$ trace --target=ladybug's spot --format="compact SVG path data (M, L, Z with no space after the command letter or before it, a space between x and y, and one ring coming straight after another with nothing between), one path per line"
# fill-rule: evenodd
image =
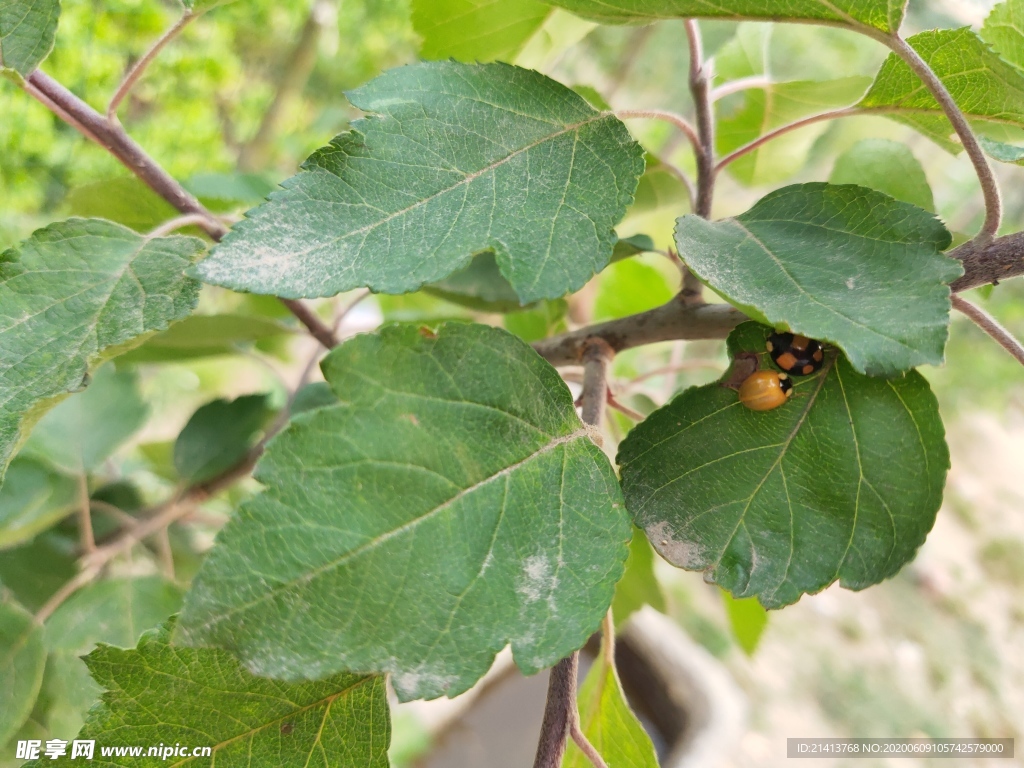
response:
M804 375L808 375L814 372L814 365L808 364L803 367L802 371Z
M787 371L792 370L797 366L797 358L790 352L785 352L777 357L775 361L777 365Z
M823 359L823 350L819 348L814 352L812 356L815 361L821 362Z
M798 351L802 351L806 350L811 340L801 335L794 335L790 346Z

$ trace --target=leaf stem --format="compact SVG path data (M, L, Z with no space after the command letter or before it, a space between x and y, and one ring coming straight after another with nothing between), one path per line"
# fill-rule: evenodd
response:
M896 34L882 38L883 42L908 65L930 91L943 110L953 127L973 165L981 186L986 208L986 215L982 228L972 241L983 247L991 242L998 232L1002 214L1002 206L998 183L979 143L965 116L942 81L912 46Z
M195 215L195 220L213 240L218 241L228 233L227 227L146 153L125 131L119 123L107 119L57 81L38 69L22 82L25 90L64 121L104 148L157 194L186 216ZM279 299L321 344L328 348L336 346L337 340L331 329L299 300Z
M685 26L689 47L690 56L689 73L689 84L695 107L698 138L697 167L697 198L694 212L704 218L709 218L711 214L716 174L714 142L714 115L710 92L710 74L704 57L701 34L696 19L686 19Z
M815 123L857 115L866 112L856 107L847 107L810 116L779 127L738 148L721 159L715 168L716 175L734 161L756 150L765 144L782 135Z
M197 226L202 227L208 222L207 215L192 213L173 218L161 224L146 234L148 239L154 239L166 236L182 228L190 226Z
M187 12L161 36L129 70L112 97L107 108L107 119L111 122L117 122L117 109L143 75L148 67L168 43L182 31L192 21L197 18L197 14Z
M96 548L95 539L91 519L91 508L87 474L83 470L78 477L79 505L79 527L80 545L83 552L87 554L92 553Z
M754 75L729 81L716 88L712 89L709 97L712 102L715 102L726 96L746 90L751 89L764 88L771 85L773 81L768 77L764 75Z
M953 295L952 300L953 307L969 318L980 328L998 343L1020 363L1024 366L1024 346L1003 326L992 316L976 305L958 296Z
M701 153L701 142L696 127L683 116L677 113L665 110L655 109L631 109L614 111L614 116L620 119L653 119L667 122L675 126L687 137L694 149L695 153Z

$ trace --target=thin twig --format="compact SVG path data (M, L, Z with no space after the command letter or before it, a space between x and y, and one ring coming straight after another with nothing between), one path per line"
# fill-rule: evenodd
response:
M78 477L79 507L79 529L80 545L83 552L90 553L94 551L96 547L91 518L90 497L87 474L83 471Z
M204 214L191 213L173 218L161 224L149 232L145 237L152 239L166 236L180 229L190 226L196 226L203 227L208 221L208 216Z
M148 67L165 46L175 37L192 21L196 18L197 14L187 12L162 35L129 70L111 99L107 111L107 119L116 123L118 107L143 75Z
M694 183L686 173L672 162L659 156L658 161L664 169L670 173L682 182L687 192L689 206L691 211L695 210L696 202L696 188Z
M679 363L660 367L644 373L634 378L628 382L627 388L631 388L649 379L665 375L668 375L688 370L703 369L721 370L722 366L717 362L710 360L692 359L694 360L686 360Z
M756 89L765 88L771 85L773 81L768 77L764 75L754 75L729 81L711 90L709 97L713 103L729 95L750 89Z
M81 571L57 590L35 614L35 621L40 624L44 623L60 605L81 588L91 582L100 572L100 568L88 568Z
M175 578L175 571L174 562L168 527L165 527L159 531L155 535L161 569L165 577L172 582Z
M696 128L683 116L670 111L654 109L631 109L615 111L613 114L620 119L653 119L665 121L675 125L689 139L696 152L700 152L700 139Z
M815 123L847 117L865 113L868 111L855 107L848 107L806 117L775 129L740 147L722 158L715 167L714 172L718 173L731 163L743 156L758 149L765 144L782 135Z
M981 186L986 208L986 216L982 227L974 239L981 247L991 242L998 232L1002 214L1002 205L997 181L974 132L963 113L942 81L912 46L896 34L883 38L883 41L899 56L922 81L939 104L952 125L974 167Z
M280 300L324 347L331 349L338 345L338 340L336 336L328 326L305 304L299 300L282 298Z
M120 525L125 526L130 526L136 524L136 518L114 505L97 499L90 499L90 505L92 509L104 513L117 520Z
M689 84L695 107L698 140L697 163L697 199L694 211L698 216L709 218L711 214L715 182L714 115L710 94L710 73L704 57L701 34L697 21L693 19L686 19L685 25L690 55Z
M954 294L952 298L952 306L968 317L980 328L998 343L1020 363L1024 366L1024 346L1003 326L993 317L976 305Z
M644 415L632 409L618 401L616 397L609 392L607 396L607 405L613 409L618 411L626 416L633 421L638 422L644 421L645 417Z

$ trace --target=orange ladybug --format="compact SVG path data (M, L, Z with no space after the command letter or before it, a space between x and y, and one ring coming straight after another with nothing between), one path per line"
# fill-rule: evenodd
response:
M753 373L740 385L738 393L740 402L747 408L757 411L766 411L774 409L784 404L792 394L792 382L787 374L766 370L761 370Z

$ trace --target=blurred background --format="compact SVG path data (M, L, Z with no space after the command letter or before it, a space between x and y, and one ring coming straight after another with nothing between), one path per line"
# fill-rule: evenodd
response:
M699 576L654 563L664 612L727 673L741 697L741 733L709 766L782 766L787 736L1024 737L1024 399L1024 370L973 325L955 314L944 367L923 369L939 398L953 458L945 500L935 528L914 562L893 579L859 594L834 587L769 616L755 605L731 602ZM121 120L135 139L214 211L233 221L296 170L303 159L358 117L343 92L420 55L420 43L404 0L316 0L312 3L248 0L222 6L191 25L164 51L121 109ZM182 478L173 461L173 443L194 410L211 399L261 393L267 414L282 407L303 375L317 380L315 344L300 334L276 301L206 287L198 313L221 320L179 325L101 370L87 394L73 397L43 420L12 469L26 489L50 489L28 502L9 481L0 495L0 519L32 518L0 539L0 576L32 610L73 572L74 541L61 444L70 429L84 431L112 407L121 421L91 470L93 498L132 512L164 498ZM979 227L984 208L970 163L895 122L881 117L857 117L796 131L733 167L718 184L715 217L740 213L775 186L814 179L865 183L935 210L960 241ZM0 251L42 226L69 216L101 216L147 232L176 213L110 158L10 83L0 80ZM794 25L703 23L719 84L762 76L766 86L725 95L718 103L720 151L728 151L776 125L857 100L886 54L879 44L843 30ZM686 38L678 21L638 28L597 27L556 11L517 56L517 63L536 68L615 109L663 108L689 113ZM623 316L662 304L679 288L678 270L664 253L651 252L617 262L572 297L503 316L478 311L426 291L402 297L347 295L316 305L327 320L343 311L342 336L368 330L385 321L467 317L504 326L530 340L594 321ZM159 0L64 0L56 48L43 68L101 111L129 65L181 14L176 4ZM615 360L613 391L626 408L645 414L682 388L716 379L726 365L723 342L677 342L628 351ZM692 172L688 145L665 124L631 120L630 128L650 153L647 173L619 235L649 235L658 251L669 248L674 219L688 210L685 186L657 157ZM217 498L171 529L166 546L140 547L116 573L173 575L173 585L158 596L169 613L228 513L258 486L250 480ZM35 727L69 739L95 691L75 656L89 649L80 644L55 649ZM398 711L393 752L398 765L456 764L430 761L431 744L480 738L471 724L437 732L437 718L419 708ZM993 3L983 0L913 0L906 26L911 30L980 24ZM1024 281L1017 280L968 295L1024 338ZM1007 233L1024 228L1024 169L1000 164ZM634 422L616 411L608 423L609 452ZM827 90L768 86L811 79L832 81ZM893 162L906 162L906 173L891 173Z

